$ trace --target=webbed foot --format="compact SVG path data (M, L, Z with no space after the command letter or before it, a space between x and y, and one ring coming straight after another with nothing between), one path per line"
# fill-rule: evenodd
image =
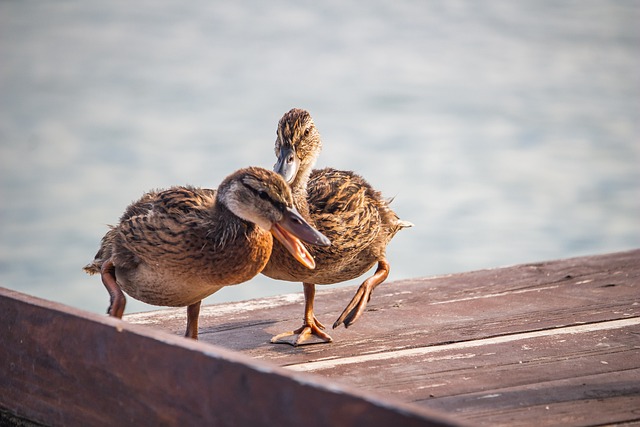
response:
M363 313L374 289L388 277L390 267L385 258L378 261L378 267L374 275L363 282L357 290L355 295L336 321L334 322L333 327L334 329L344 322L345 328L347 328L353 324Z
M273 337L270 343L283 343L295 346L314 344L327 343L334 341L328 334L323 331L326 327L313 316L312 321L309 322L305 320L303 326L293 331L282 333Z

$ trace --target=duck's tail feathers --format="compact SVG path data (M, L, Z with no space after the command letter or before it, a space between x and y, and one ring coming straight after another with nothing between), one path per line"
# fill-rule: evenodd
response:
M90 275L100 273L101 269L101 265L95 260L93 262L83 267L83 270Z
M398 220L396 226L397 224L398 229L414 227L414 224L408 221L402 220Z

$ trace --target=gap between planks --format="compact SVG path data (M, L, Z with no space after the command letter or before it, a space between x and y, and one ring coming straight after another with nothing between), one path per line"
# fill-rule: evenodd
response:
M338 366L405 357L426 355L439 352L499 344L542 337L556 336L585 333L616 329L640 325L640 317L632 317L632 318L561 327L529 332L502 335L493 337L455 343L408 349L341 358L320 360L283 366L288 369L307 372L333 368Z

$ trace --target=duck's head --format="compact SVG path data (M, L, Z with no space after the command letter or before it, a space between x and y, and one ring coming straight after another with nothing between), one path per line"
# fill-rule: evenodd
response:
M315 262L302 242L315 245L324 246L330 246L330 240L308 224L297 211L293 204L293 200L290 188L280 175L262 168L250 167L235 172L226 178L220 185L217 195L219 202L226 206L232 213L242 219L253 223L266 230L270 231L299 262L311 269L315 268Z
M275 144L275 153L277 157L277 161L274 167L274 171L282 175L289 184L293 182L299 170L310 171L314 165L322 147L320 135L309 112L305 110L294 108L283 115L279 122L277 132L277 138Z

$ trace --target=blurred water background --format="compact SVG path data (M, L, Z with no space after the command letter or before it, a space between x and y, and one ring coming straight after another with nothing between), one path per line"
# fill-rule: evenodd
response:
M78 1L2 1L0 9L0 285L104 314L109 300L99 278L86 276L80 268L91 260L108 225L115 223L127 205L150 189L185 183L214 188L228 173L250 164L272 168L276 125L282 114L294 106L309 109L325 141L319 165L356 170L391 198L397 214L416 225L399 233L389 246L390 281L640 247L640 3L636 1L471 1L318 2L100 1ZM228 288L205 300L210 303L301 291L301 285L257 277L248 283ZM129 298L127 312L153 309Z

